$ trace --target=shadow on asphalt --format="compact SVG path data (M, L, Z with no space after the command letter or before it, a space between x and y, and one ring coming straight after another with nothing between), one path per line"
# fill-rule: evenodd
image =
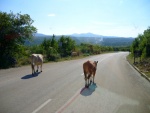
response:
M96 84L92 84L88 87L90 88L87 88L85 87L81 89L80 94L84 96L89 96L94 92L97 87L97 85Z
M34 74L35 75L29 74L24 76L20 79L28 79L33 78L38 76L41 72L38 72Z

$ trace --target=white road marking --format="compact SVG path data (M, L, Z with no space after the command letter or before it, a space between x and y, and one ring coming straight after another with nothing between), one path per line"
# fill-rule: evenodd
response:
M31 113L36 113L46 105L53 99L49 99L40 106Z

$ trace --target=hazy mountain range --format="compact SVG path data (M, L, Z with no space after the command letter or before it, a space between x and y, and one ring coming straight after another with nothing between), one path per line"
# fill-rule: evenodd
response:
M130 46L132 43L134 39L133 37L123 37L111 36L107 36L99 35L91 33L83 33L79 34L75 33L70 35L65 35L63 36L68 36L77 42L76 43L76 44L85 43L97 44L105 46ZM52 35L47 35L39 33L35 33L37 34L34 34L34 38L33 41L29 42L30 41L26 41L25 45L37 45L42 43L42 42L45 38L47 39L52 38ZM56 40L57 40L63 35L55 35Z
M109 38L134 38L132 37L125 37L111 36L106 36L95 34L89 32L87 33L76 33L68 35L64 35L66 36L79 37L96 37ZM35 37L42 37L47 36L45 37L49 36L53 36L51 35L46 35L41 33L37 33L36 32ZM59 36L59 35L58 34L58 36ZM62 36L62 35L61 34L61 36Z

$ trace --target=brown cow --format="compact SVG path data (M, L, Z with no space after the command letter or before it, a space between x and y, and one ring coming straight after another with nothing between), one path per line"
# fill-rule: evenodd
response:
M96 84L94 82L94 78L96 73L97 65L98 61L94 61L94 62L88 60L87 62L83 63L83 68L85 79L85 87L89 87L90 83L91 85L92 80L91 79L89 84L89 80L92 76L93 74L93 84ZM88 82L88 83L87 84L87 82Z
M31 58L31 65L32 71L32 75L35 73L35 65L37 65L37 70L36 71L37 73L38 71L39 66L38 65L41 65L40 68L41 66L41 73L42 71L43 58L43 55L41 54L32 54L30 58Z

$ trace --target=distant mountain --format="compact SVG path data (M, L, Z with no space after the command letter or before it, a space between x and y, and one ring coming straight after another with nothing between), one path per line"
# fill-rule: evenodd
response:
M99 44L97 45L108 46L116 46L114 47L119 46L119 47L122 46L130 46L132 43L134 39L135 38L130 37L126 38L128 37L124 37L108 36L104 36L91 33L86 33L76 34L77 33L69 35L65 35L63 36L68 36L72 38L72 39L76 41L76 44L84 43ZM34 36L34 37L33 41L27 41L26 40L25 45L38 45L42 43L45 38L48 39L52 38L52 35L46 35L38 33L37 32ZM61 36L62 35L55 35L55 39L58 40Z
M103 41L101 43L102 46L111 46L116 47L116 46L120 47L125 46L130 46L134 40L134 38L122 38L116 37L118 38L103 38Z
M99 35L91 33L85 33L77 34L79 33L75 33L69 36L78 37L101 37L101 35Z
M42 37L47 36L47 35L40 33L35 33L34 36L37 37Z
M77 34L79 33L75 33L68 36L77 37L94 37L107 38L134 38L132 37L126 37L112 36L105 36L91 33L83 33Z

